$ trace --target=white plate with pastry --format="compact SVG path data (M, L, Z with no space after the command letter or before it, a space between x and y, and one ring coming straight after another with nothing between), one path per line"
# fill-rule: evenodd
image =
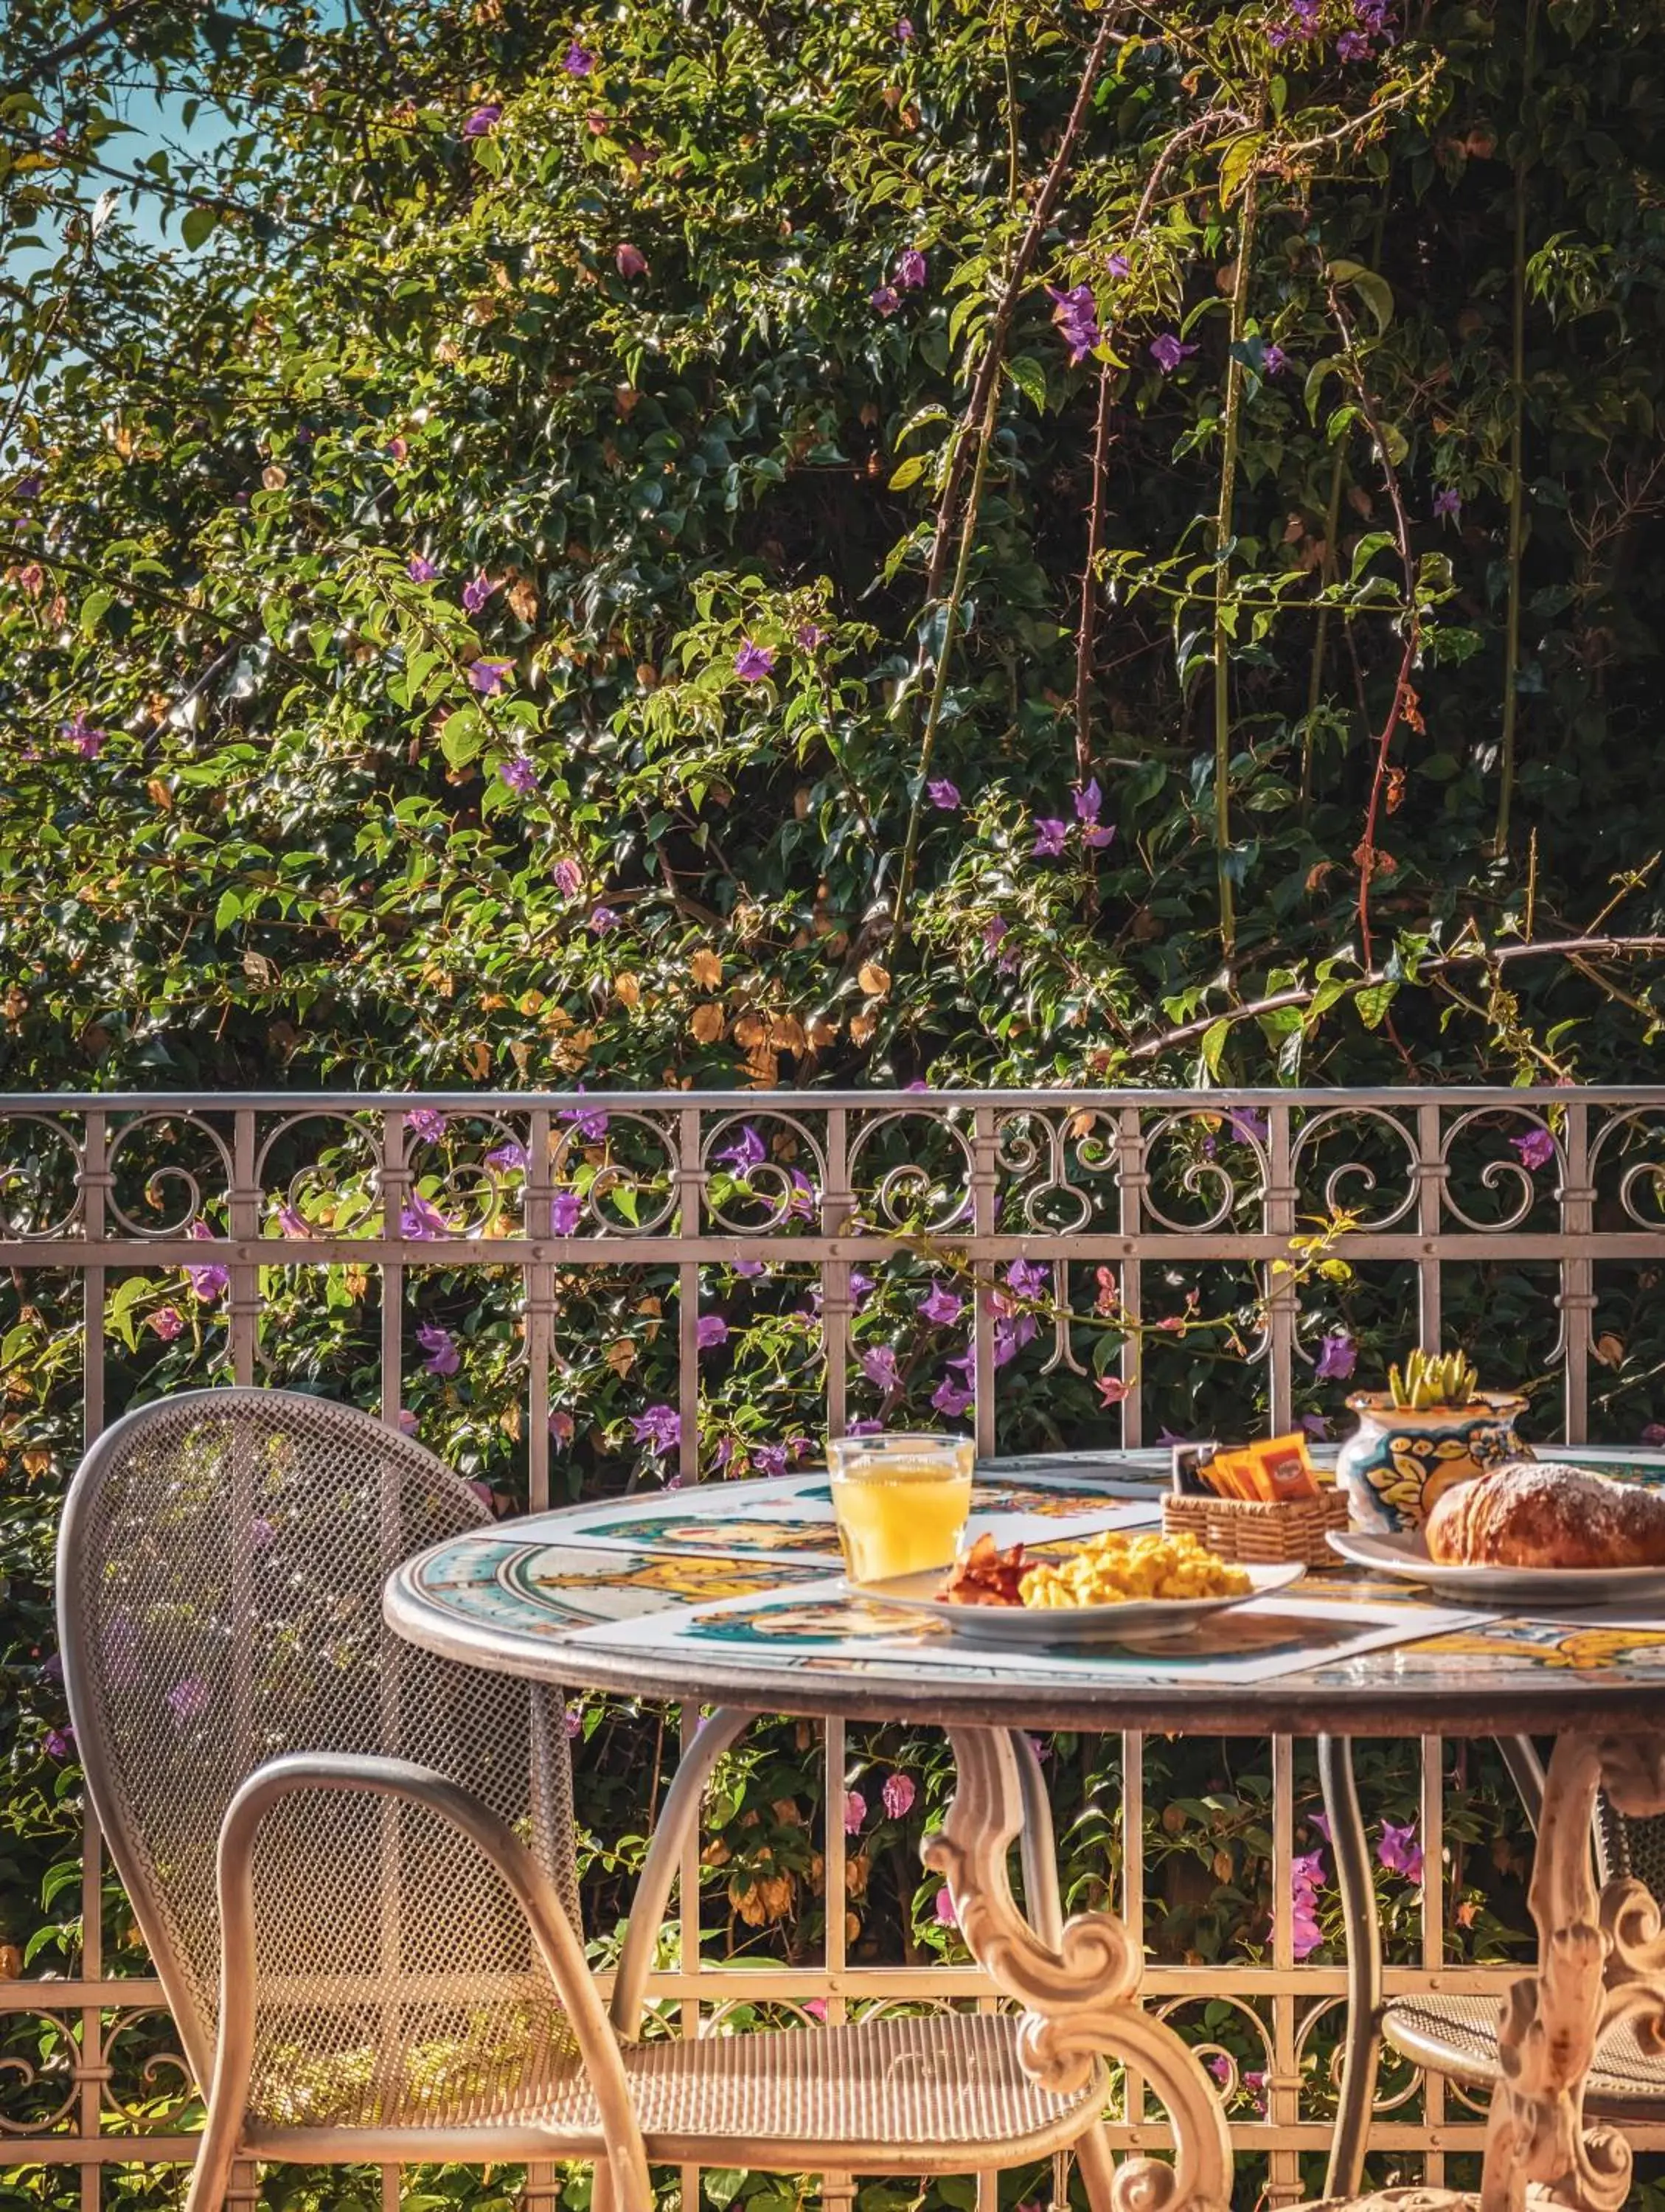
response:
M1328 1541L1342 1557L1360 1566L1429 1587L1469 1603L1540 1608L1629 1605L1665 1599L1665 1491L1617 1480L1590 1469L1549 1462L1516 1462L1444 1492L1421 1532L1404 1533L1329 1532Z

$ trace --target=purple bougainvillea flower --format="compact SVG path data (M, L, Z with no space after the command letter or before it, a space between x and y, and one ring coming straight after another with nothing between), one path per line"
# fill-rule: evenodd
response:
M1335 46L1337 58L1346 63L1369 58L1372 50L1368 35L1359 30L1350 28L1338 35Z
M400 1216L400 1234L406 1239L416 1241L440 1238L450 1235L450 1225L440 1210L419 1193L413 1192L407 1200Z
M767 1276L769 1271L766 1263L759 1260L738 1260L734 1262L734 1273L738 1276L749 1279Z
M1264 375L1273 377L1280 375L1288 365L1288 357L1284 349L1274 341L1266 346L1262 357L1261 366Z
M1028 1298L1050 1297L1053 1286L1052 1271L1049 1265L1019 1259L1013 1261L1006 1271L1006 1280L1012 1291L1018 1297Z
M533 763L523 756L512 756L499 763L498 773L500 779L511 792L521 796L535 795L539 790L538 778Z
M858 1834L866 1823L869 1810L866 1798L860 1790L852 1789L846 1791L843 1802L843 1826L846 1835Z
M563 1717L565 1733L568 1741L575 1741L582 1735L585 1724L584 1711L580 1705L569 1705L565 1708Z
M997 1369L1010 1363L1023 1346L1033 1340L1038 1332L1038 1323L1034 1315L1025 1312L1014 1316L1003 1316L995 1322L993 1341L993 1363Z
M767 1157L766 1148L755 1126L748 1122L743 1124L738 1133L728 1146L713 1154L714 1159L728 1166L736 1177L744 1177L753 1169L763 1164Z
M1241 1139L1263 1145L1267 1141L1269 1134L1269 1121L1266 1110L1252 1107L1231 1109L1225 1116L1228 1126Z
M481 659L471 663L468 672L470 684L474 690L483 696L489 697L495 696L504 688L513 665L513 661Z
M183 1729L206 1710L210 1698L209 1686L200 1676L188 1675L179 1680L165 1692L165 1700L178 1726Z
M1334 1330L1327 1333L1322 1340L1314 1370L1316 1380L1347 1380L1353 1375L1357 1358L1357 1346L1352 1335L1344 1330Z
M1097 320L1096 299L1091 285L1084 283L1066 289L1046 285L1046 292L1054 303L1052 318L1068 348L1070 365L1077 365L1103 343L1103 334Z
M945 1886L939 1888L934 1901L933 1916L937 1924L947 1928L957 1928L957 1915L951 1892Z
M622 242L616 247L614 258L616 267L621 277L629 280L646 274L648 265L647 258L635 245L629 242Z
M1548 1131L1541 1127L1533 1127L1510 1141L1523 1166L1531 1170L1535 1170L1551 1163L1556 1157L1555 1141Z
M556 863L551 876L556 889L565 896L570 898L576 896L581 889L583 878L580 863L574 858L567 857Z
M677 1410L666 1404L659 1403L649 1407L641 1415L631 1418L630 1425L636 1443L647 1444L652 1453L661 1455L678 1448L681 1437L681 1418Z
M421 1108L406 1112L403 1118L404 1129L423 1143L437 1142L445 1135L447 1126L447 1117L442 1110L432 1108Z
M860 1364L864 1376L877 1387L888 1392L901 1388L901 1379L896 1351L887 1345L870 1348L861 1355Z
M1224 2088L1231 2083L1234 2070L1233 2060L1224 2052L1216 2052L1206 2060L1207 2069L1218 2084Z
M586 77L593 72L596 58L595 53L574 37L571 41L562 58L562 67L568 74L576 77Z
M860 1435L878 1434L883 1432L884 1424L878 1419L869 1418L849 1422L847 1426L846 1434L854 1436Z
M928 270L927 258L923 252L915 247L908 247L901 253L896 265L896 281L902 289L921 289L927 283Z
M958 1322L964 1309L964 1301L945 1285L933 1282L926 1296L918 1302L916 1309L922 1318L934 1325L952 1326Z
M927 786L927 792L933 806L940 811L956 811L961 804L961 794L952 781L945 778L930 780Z
M416 1414L409 1409L401 1409L397 1415L397 1425L400 1434L415 1438L419 1433L419 1422Z
M1309 1413L1300 1416L1297 1425L1310 1439L1319 1441L1328 1438L1331 1431L1330 1419L1321 1413Z
M43 481L39 473L30 473L21 478L14 488L14 495L21 503L31 503L39 496Z
M1455 520L1461 516L1462 502L1460 494L1453 487L1444 487L1437 492L1433 501L1433 513L1436 517L1443 520Z
M199 1266L186 1266L185 1270L198 1302L206 1304L216 1303L228 1289L230 1281L228 1269L222 1264L210 1263ZM192 1224L191 1235L200 1241L212 1241L213 1232L205 1223L198 1221Z
M526 1149L517 1141L510 1139L494 1148L485 1155L484 1165L501 1173L524 1172L528 1164Z
M435 565L423 556L413 554L407 564L407 574L413 582L424 584L434 582L438 574Z
M427 1324L416 1330L416 1342L427 1356L424 1364L428 1372L439 1376L448 1376L457 1373L460 1366L460 1356L452 1334L440 1324Z
M1119 280L1126 277L1130 272L1130 260L1127 253L1120 250L1111 252L1105 264L1107 273L1110 278Z
M1291 1931L1293 1955L1302 1961L1325 1941L1316 1915L1318 1891L1325 1877L1324 1856L1321 1849L1307 1854L1295 1856L1291 1862Z
M164 1305L147 1317L147 1327L163 1342L175 1341L183 1332L185 1325L183 1316L176 1307L170 1304Z
M91 726L84 711L78 711L64 727L64 733L84 760L92 760L97 757L106 740L107 732L101 728Z
M986 950L993 953L1009 933L1010 925L1004 917L995 915L985 923L981 933L981 940Z
M853 1304L858 1311L865 1300L870 1295L875 1286L873 1279L860 1270L853 1268L848 1278L848 1288Z
M883 283L869 294L869 304L879 315L887 317L896 313L901 305L901 295L895 286Z
M280 1232L286 1237L307 1237L310 1234L310 1227L304 1216L291 1204L284 1203L278 1209L276 1219Z
M737 653L734 664L735 672L745 682L757 682L766 679L771 673L775 657L775 650L757 644L748 639L743 641Z
M1069 826L1066 821L1054 817L1040 817L1035 823L1036 838L1032 857L1049 857L1060 855L1064 850Z
M1424 1852L1417 1836L1414 1821L1400 1826L1384 1820L1377 1854L1380 1863L1390 1871L1397 1872L1413 1883L1421 1882L1424 1869Z
M1084 823L1097 823L1103 798L1097 781L1095 776L1084 787L1077 789L1073 796L1074 811L1078 819Z
M750 1454L754 1472L761 1476L772 1478L784 1475L787 1470L787 1446L778 1443L754 1447Z
M481 105L470 114L463 126L463 134L465 138L476 139L489 135L501 118L503 108L500 103L492 102Z
M933 1395L931 1401L933 1407L949 1419L959 1419L974 1402L974 1393L949 1377L945 1377L938 1385Z
M569 1237L576 1233L582 1213L583 1202L579 1194L574 1190L563 1189L556 1192L551 1200L551 1233L557 1237Z
M799 625L794 634L795 641L802 650L813 653L825 641L827 633L813 623L806 622Z
M617 912L604 904L599 904L592 909L588 925L592 933L599 935L608 933L619 926L620 918Z
M720 1315L701 1315L696 1324L696 1342L698 1349L704 1350L721 1346L726 1340L730 1333L726 1320Z
M911 1777L901 1772L893 1772L886 1778L881 1790L881 1801L885 1815L894 1820L905 1818L915 1802L916 1786Z
M604 1109L587 1103L558 1110L556 1120L574 1127L578 1135L586 1143L597 1143L606 1136L610 1125L608 1113Z
M897 21L894 27L894 35L898 43L905 45L914 42L917 34L910 20L904 16Z
M1198 344L1183 343L1176 333L1164 332L1152 341L1148 349L1150 356L1164 374L1170 374L1176 369L1183 359L1199 350Z
M48 1730L44 1739L44 1749L49 1757L62 1759L71 1755L74 1747L74 1730L71 1725L67 1724L63 1729L53 1728Z
M465 585L461 596L464 610L471 616L479 613L501 586L482 572Z

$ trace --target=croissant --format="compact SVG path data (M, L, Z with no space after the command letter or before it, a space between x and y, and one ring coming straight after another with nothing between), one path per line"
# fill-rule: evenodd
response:
M1514 1462L1446 1491L1431 1511L1424 1530L1429 1556L1438 1564L1492 1565L1517 1568L1597 1569L1665 1565L1665 1492L1572 1466L1548 1462Z

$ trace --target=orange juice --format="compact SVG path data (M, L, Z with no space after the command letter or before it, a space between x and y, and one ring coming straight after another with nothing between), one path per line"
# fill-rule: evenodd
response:
M876 1581L950 1565L953 1562L969 1512L974 1449L969 1440L920 1435L842 1439L828 1449L835 1510L848 1576L855 1582Z

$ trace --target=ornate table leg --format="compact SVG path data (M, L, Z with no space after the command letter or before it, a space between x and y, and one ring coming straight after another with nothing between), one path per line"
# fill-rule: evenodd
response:
M1200 2061L1170 2027L1144 2013L1137 2000L1144 1965L1139 1948L1117 1917L1105 1911L1074 1917L1055 1942L1045 1942L1018 1911L1009 1881L1008 1852L1024 1827L1021 1779L1012 1740L1003 1729L950 1729L958 1772L955 1796L942 1827L924 1844L924 1862L945 1878L967 1944L1000 1990L1026 2008L1018 2045L1024 2063L1044 2086L1062 2094L1082 2087L1102 2057L1133 2063L1150 2080L1164 2105L1176 2143L1175 2166L1144 2158L1127 2160L1109 2179L1095 2150L1082 2163L1097 2212L1225 2212L1231 2195L1231 2152L1222 2104Z
M1592 1821L1598 1790L1626 1816L1641 1818L1665 1812L1665 1735L1603 1736L1564 1735L1558 1740L1548 1770L1529 1902L1539 1939L1538 1970L1510 1988L1500 2023L1501 2079L1492 2096L1481 2190L1482 2212L1520 2212L1528 2183L1547 2184L1558 2199L1589 2212L1617 2212L1629 2193L1632 2152L1621 2133L1611 2127L1585 2126L1583 2107L1587 2074L1600 2042L1614 2024L1630 2019L1644 2048L1665 2051L1665 1944L1659 1905L1642 1883L1615 1880L1597 1894L1592 1869Z

